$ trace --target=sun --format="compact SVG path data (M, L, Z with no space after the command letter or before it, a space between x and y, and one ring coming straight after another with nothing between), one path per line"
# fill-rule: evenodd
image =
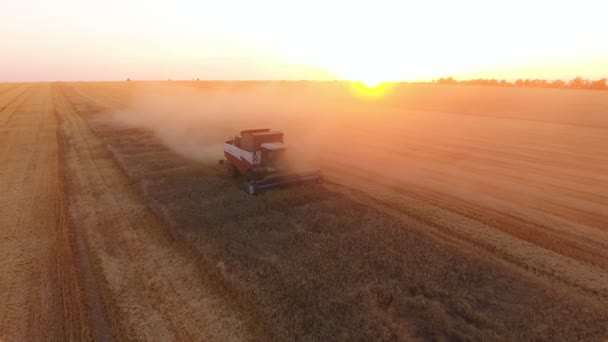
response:
M367 77L356 81L362 83L366 86L370 88L375 88L381 85L381 84L385 82L381 79L377 77Z
M370 88L375 88L388 81L389 81L393 70L385 65L379 65L375 63L371 63L368 61L364 61L360 63L355 63L351 61L352 65L343 65L341 69L337 69L339 75L348 80L361 83Z
M351 81L351 88L352 92L361 98L372 100L379 99L384 97L390 92L393 87L393 83L378 80L376 81Z
M388 63L381 63L374 61L370 61L366 60L358 62L351 60L350 63L344 63L339 67L333 68L339 76L340 76L344 79L359 83L371 89L379 87L384 83L389 82L395 78L394 76L395 68L389 66Z

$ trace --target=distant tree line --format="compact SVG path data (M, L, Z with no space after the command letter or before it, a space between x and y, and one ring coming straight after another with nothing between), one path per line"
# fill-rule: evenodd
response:
M560 80L528 79L517 79L516 81L512 82L506 80L488 79L478 78L480 79L463 80L459 81L451 77L443 78L443 77L433 81L434 83L441 84L456 84L475 85L494 86L517 87L546 88L588 89L597 90L608 90L608 81L605 77L596 81L585 79L580 76L568 81Z

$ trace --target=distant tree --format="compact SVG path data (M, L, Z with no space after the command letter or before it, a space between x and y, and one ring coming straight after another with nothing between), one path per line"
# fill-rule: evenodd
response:
M584 88L585 84L585 82L582 77L578 76L573 79L569 81L568 86L571 88L576 89L580 89Z
M527 86L534 87L543 88L541 87L546 87L548 86L548 82L546 80L540 79L534 79L529 81ZM524 84L525 86L525 81Z
M592 82L591 81L587 79L583 79L583 84L582 88L585 89L591 89Z
M583 89L608 90L608 79L604 78L594 81L583 78L579 76L567 82L562 80L554 80L550 81L543 79L518 79L512 83L505 80L487 79L481 78L458 81L453 78L454 77L440 78L431 82L441 84L483 85L481 86L513 86L522 87L545 88L562 88Z
M604 90L608 88L607 81L606 77L596 81L591 82L590 89L600 90Z
M439 81L438 79L437 83L442 84L456 84L457 82L454 78L450 76L451 77L443 78L439 78Z
M126 81L129 82L132 80L129 78L127 78Z
M555 88L565 88L566 86L566 82L562 80L553 80L549 85L550 87Z

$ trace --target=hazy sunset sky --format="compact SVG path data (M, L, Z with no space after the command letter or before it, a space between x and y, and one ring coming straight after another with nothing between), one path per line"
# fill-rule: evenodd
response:
M368 81L425 80L451 75L457 78L489 77L494 78L571 78L578 75L588 78L608 77L608 5L602 1L480 1L316 1L281 1L275 0L229 1L141 1L12 0L3 2L0 13L0 81L108 80L137 79L327 79L347 79Z

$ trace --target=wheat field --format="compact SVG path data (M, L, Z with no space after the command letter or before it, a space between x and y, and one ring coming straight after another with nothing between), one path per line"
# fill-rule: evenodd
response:
M82 83L0 83L0 340L236 340L606 340L608 332L608 91L533 89L424 84L397 84L369 97L345 82L87 82ZM242 181L227 178L217 164L225 138L243 129L265 126L284 130L292 162L324 170L326 184L273 189L251 197L242 190Z

